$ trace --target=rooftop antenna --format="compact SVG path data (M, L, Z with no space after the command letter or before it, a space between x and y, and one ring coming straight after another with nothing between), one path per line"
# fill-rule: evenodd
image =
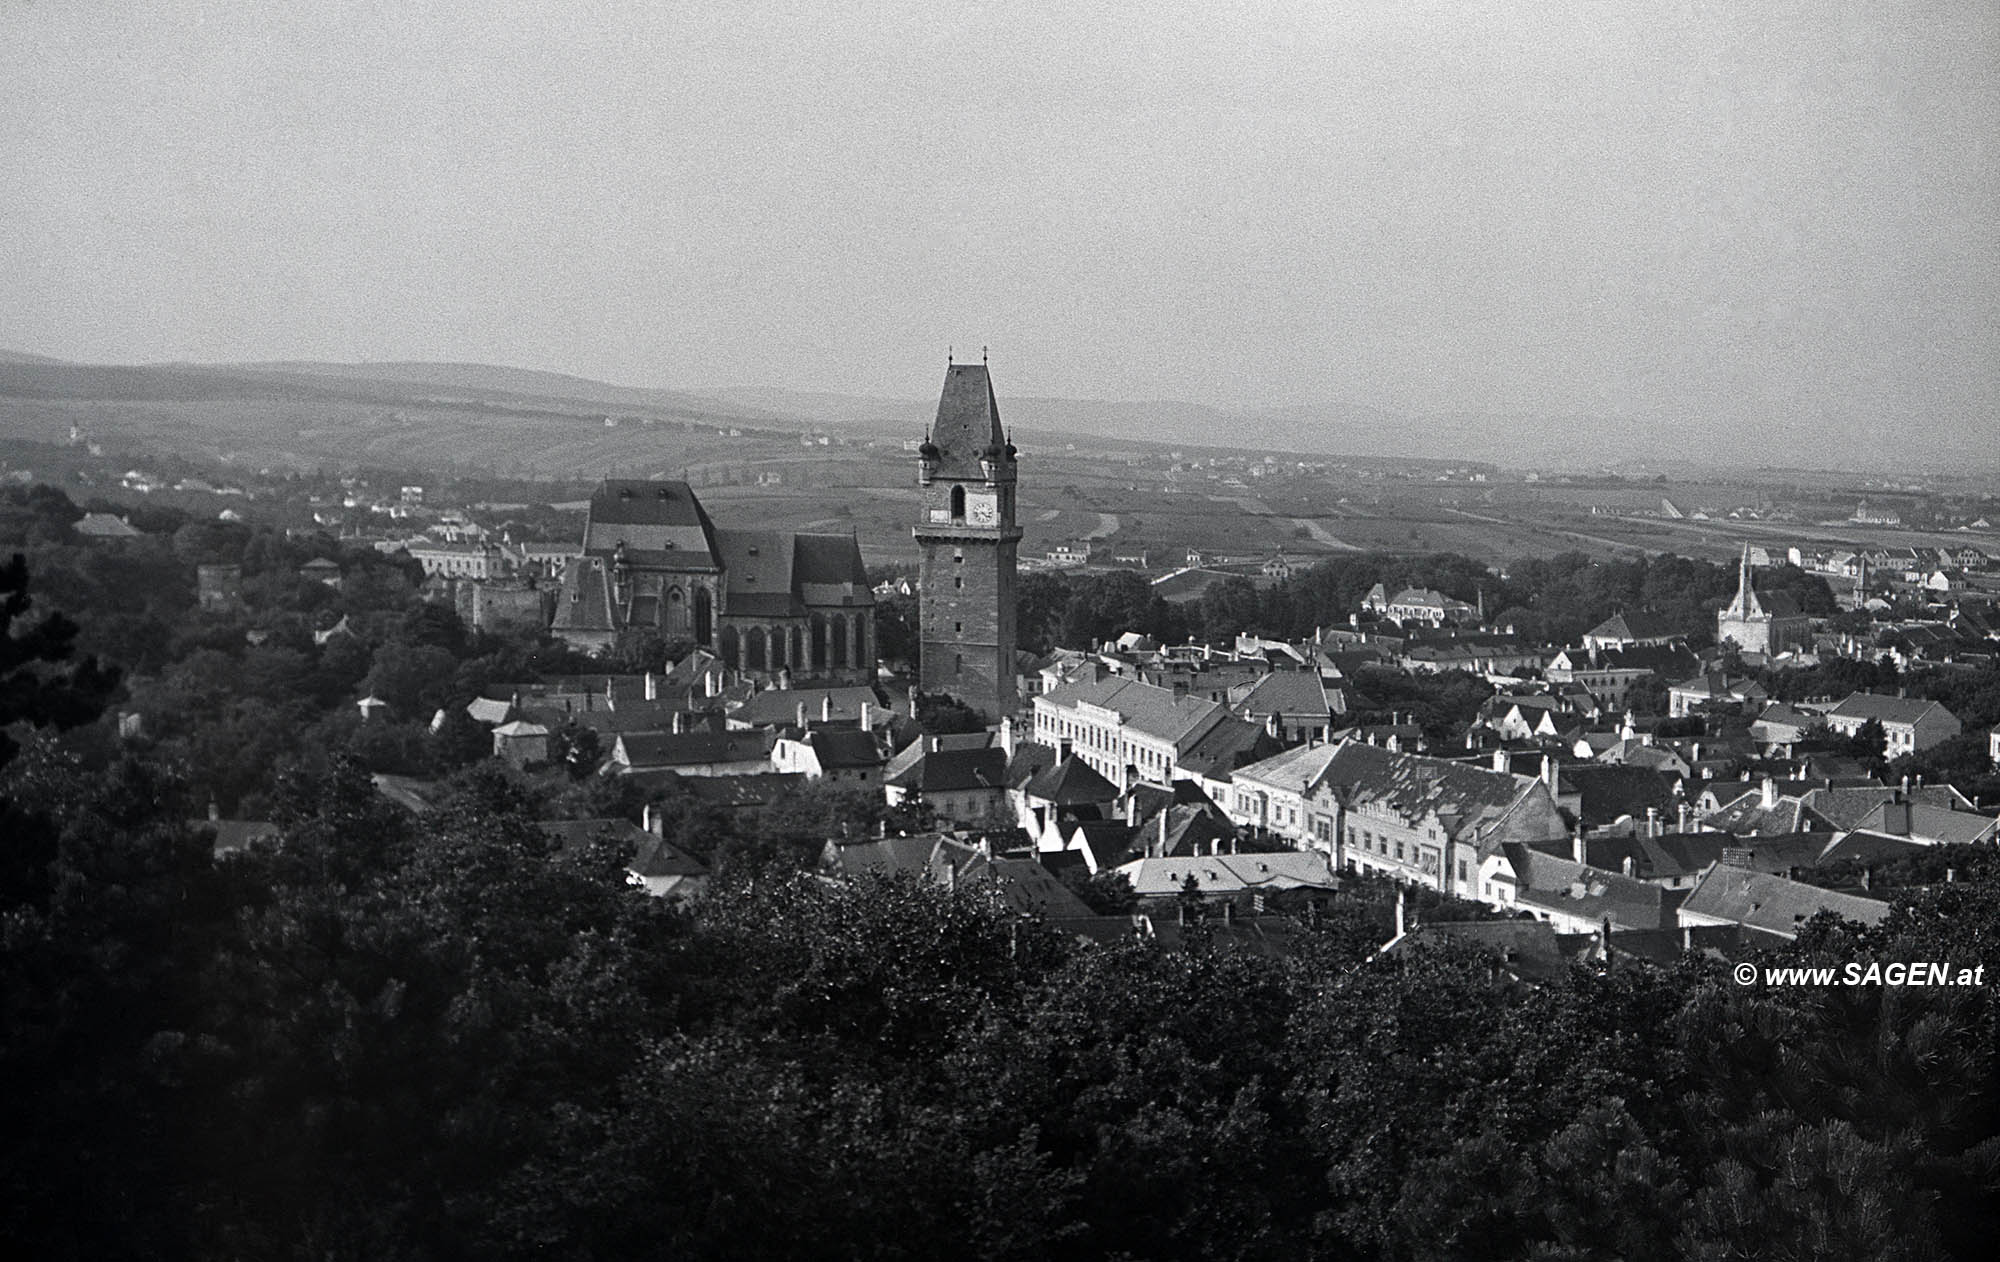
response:
M987 360L987 347L982 344L982 365L986 364Z
M948 366L952 365L954 361L953 354L953 348L949 343L947 357Z

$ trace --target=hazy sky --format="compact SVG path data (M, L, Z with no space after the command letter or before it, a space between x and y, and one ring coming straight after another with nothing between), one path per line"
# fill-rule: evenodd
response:
M1359 0L1234 4L653 4L581 0L213 0L0 0L0 346L88 360L455 359L549 368L643 386L768 385L919 397L935 393L948 343L964 357L989 342L1003 394L1263 404L1336 400L1400 410L1639 414L1686 426L1690 443L1741 439L1746 422L1805 439L1822 419L1874 416L1934 439L1943 425L2000 435L2000 6L1989 0L1715 0L1711 3Z

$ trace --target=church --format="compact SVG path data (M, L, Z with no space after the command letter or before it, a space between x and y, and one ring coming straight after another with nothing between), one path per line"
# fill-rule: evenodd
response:
M1811 646L1810 619L1801 613L1795 599L1788 593L1776 593L1760 598L1754 587L1748 547L1746 543L1739 568L1739 586L1732 603L1717 612L1717 643L1734 643L1742 652L1776 655L1793 648Z
M697 645L715 652L729 667L761 681L860 683L873 679L875 664L874 596L854 536L718 528L685 481L608 479L590 499L581 552L566 564L551 632L574 646L595 651L613 647L624 635L648 629L669 642Z

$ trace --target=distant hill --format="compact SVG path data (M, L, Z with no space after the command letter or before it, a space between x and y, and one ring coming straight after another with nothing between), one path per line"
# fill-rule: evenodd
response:
M66 362L55 358L0 348L0 363L19 364L58 364Z

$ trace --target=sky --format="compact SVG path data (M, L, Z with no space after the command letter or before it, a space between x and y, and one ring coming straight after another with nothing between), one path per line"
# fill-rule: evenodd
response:
M625 3L620 0L0 0L0 347L97 362L295 360L475 360L661 387L761 386L917 398L935 394L948 347L964 360L986 346L1005 394L1262 406L1337 402L1404 413L1609 418L1681 428L1692 446L1731 451L1878 424L1921 444L1991 449L2000 418L2000 7L1985 0L1592 0L1314 0L1308 3Z

